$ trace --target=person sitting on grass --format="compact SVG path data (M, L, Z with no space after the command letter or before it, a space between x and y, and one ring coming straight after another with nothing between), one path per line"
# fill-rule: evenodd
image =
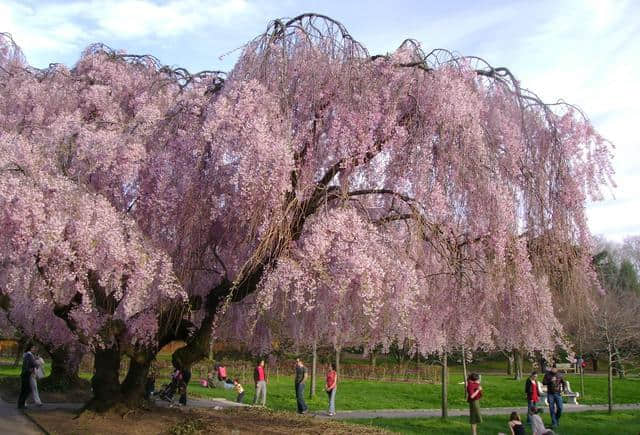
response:
M531 413L530 418L533 435L554 435L554 431L550 429L546 429L544 425L543 421L539 414L540 414L541 410L540 408L534 408Z
M237 395L236 402L239 403L243 403L244 395L244 389L237 379L233 379L233 385L235 390L238 394Z
M525 429L523 425L517 412L515 412L515 411L511 413L510 418L508 423L511 433L511 435L525 435Z

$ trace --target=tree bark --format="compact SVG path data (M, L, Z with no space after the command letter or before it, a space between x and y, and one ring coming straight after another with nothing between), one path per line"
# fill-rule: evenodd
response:
M584 401L584 394L585 396L584 389L584 369L581 364L580 368L579 366L580 373L581 391L581 397Z
M336 363L336 373L340 374L340 357L341 349L339 346L336 350L335 365Z
M121 385L121 391L125 402L131 405L142 403L144 399L145 388L148 375L152 360L153 360L153 355L149 353L140 353L131 357L127 374Z
M467 375L466 357L466 353L465 348L466 347L462 346L462 356L463 374L463 378L465 389L466 392L467 379L468 373Z
M55 391L64 391L76 386L82 382L78 375L80 365L83 355L83 350L81 346L76 344L72 344L56 348L48 348L47 350L51 358L51 373L45 378L38 382L42 390Z
M447 389L448 385L448 375L447 356L447 352L445 351L442 356L441 387L441 418L444 419L448 418L448 393Z
M514 369L514 380L518 380L522 379L523 367L522 369L523 361L523 355L521 351L519 350L514 350L514 362L515 360Z
M507 375L509 376L513 375L514 371L514 360L513 355L509 352L507 355L507 361L508 359L507 368Z
M121 359L121 355L119 349L115 348L96 350L95 357L94 368L95 372L92 378L91 383L93 393L93 397L86 407L87 408L101 412L107 410L117 403L122 401L122 397L119 380L119 371Z
M315 339L312 346L312 367L311 380L311 384L309 392L309 397L311 398L315 397L316 393L317 370L317 344Z
M611 414L613 409L612 410L613 400L613 372L612 351L609 346L608 353L608 413Z
M593 356L592 359L592 363L593 371L596 372L598 371L598 360L596 356Z

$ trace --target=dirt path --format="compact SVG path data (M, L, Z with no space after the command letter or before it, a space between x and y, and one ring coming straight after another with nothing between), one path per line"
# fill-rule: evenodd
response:
M441 409L416 409L410 410L404 409L390 409L388 410L366 410L340 411L332 418L337 419L358 419L381 418L420 418L441 417ZM481 408L482 415L507 415L516 410L520 415L526 414L528 408L524 407L502 407L498 408ZM588 405L579 405L563 404L563 412L607 411L608 407L606 404ZM614 410L627 410L632 409L636 410L640 409L640 403L636 404L629 404L613 405ZM449 409L448 415L452 417L459 416L468 416L469 411L466 409ZM326 412L313 414L318 417L330 418Z
M26 435L41 435L43 432L30 420L20 411L19 411L14 403L8 403L1 399L0 400L0 433L3 434Z

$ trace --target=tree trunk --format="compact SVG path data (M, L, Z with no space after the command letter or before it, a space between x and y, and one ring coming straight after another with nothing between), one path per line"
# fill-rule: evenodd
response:
M581 364L580 368L579 366L580 373L581 391L581 397L584 401L584 394L585 396L584 389L584 369Z
M312 346L312 363L311 384L310 388L309 397L311 398L315 397L316 393L317 370L317 344L315 339Z
M117 403L122 401L122 397L119 380L119 371L121 359L120 351L116 348L109 348L95 351L94 372L91 382L93 397L86 407L100 412L105 411Z
M608 413L610 414L612 413L613 397L613 371L612 352L610 347L608 350Z
M121 390L124 400L127 404L132 405L140 404L144 399L145 388L149 370L153 359L153 355L146 353L140 353L131 357L127 374L122 383Z
M507 375L509 376L513 375L514 371L514 360L513 355L509 352L507 355Z
M463 374L463 378L465 389L466 392L467 379L468 375L467 373L466 358L466 353L464 345L462 348L462 356Z
M523 367L523 355L522 351L518 350L515 350L514 353L514 380L518 380L522 379Z
M593 356L595 357L592 357L592 363L593 371L596 372L598 371L598 361L597 356Z
M617 374L618 375L620 379L622 379L626 377L624 366L620 357L620 353L618 347L614 345L613 348L615 356L615 366Z
M445 420L448 416L448 394L447 390L448 384L448 377L447 354L446 350L443 354L442 360L441 385L442 389L441 402L441 417Z
M44 391L64 391L76 386L82 382L78 375L80 365L83 355L83 349L80 345L74 344L68 345L56 348L48 348L47 350L51 357L51 373L45 378L39 381L39 387Z
M168 334L160 340L160 348L175 339L184 339L187 345L178 349L172 354L172 364L176 367L190 370L193 364L208 357L211 350L211 339L215 317L220 304L226 297L231 289L232 283L225 279L207 295L204 307L207 313L195 333L186 337L181 336L177 337ZM188 333L186 328L181 334Z
M336 373L340 374L340 357L341 349L339 346L336 350L335 365L336 363Z

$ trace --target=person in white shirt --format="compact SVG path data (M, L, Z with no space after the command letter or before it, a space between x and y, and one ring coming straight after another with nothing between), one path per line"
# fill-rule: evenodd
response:
M36 365L30 377L30 383L31 391L34 402L37 406L43 406L38 391L37 380L44 378L44 360L39 356L34 356Z

